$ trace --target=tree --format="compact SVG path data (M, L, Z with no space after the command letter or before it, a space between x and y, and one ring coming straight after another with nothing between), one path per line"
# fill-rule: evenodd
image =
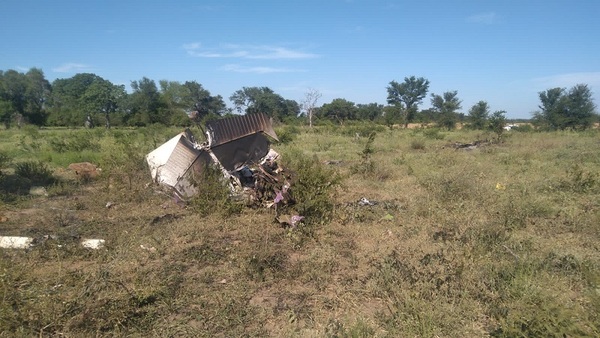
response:
M309 122L309 127L313 127L313 118L318 100L321 98L322 94L318 90L313 88L309 88L305 95L304 99L301 104L302 110L306 112Z
M49 82L45 78L43 73L40 69L32 68L25 74L13 70L0 73L0 118L2 122L7 128L11 126L11 121L17 116L25 118L30 122L37 125L44 125L46 117L46 103L50 94L51 87Z
M534 113L533 117L534 123L543 128L553 130L559 130L572 129L577 130L590 128L596 116L595 109L596 107L593 101L592 93L588 86L584 84L578 84L569 89L568 91L564 88L552 88L539 93L541 103L539 107L542 110Z
M235 92L230 96L230 100L234 103L236 110L240 113L244 112L247 114L257 113L262 112L273 118L277 119L281 121L289 117L296 117L300 112L300 108L298 104L291 100L286 100L268 87L243 87L242 89Z
M222 116L226 111L226 105L223 99L220 95L212 96L209 91L203 88L203 86L195 81L186 81L183 86L188 90L183 93L183 101L185 109L188 110L197 111L198 113L196 118L198 123L205 117L210 115L217 116Z
M357 104L357 118L361 120L368 120L373 121L382 116L383 116L383 105L375 103L368 104Z
M402 119L402 109L400 105L388 105L383 108L383 115L382 117L383 123L391 129L392 129L395 124L399 123Z
M471 128L479 130L485 129L489 115L489 107L487 101L480 101L472 106L469 111L469 119Z
M170 116L161 115L161 112L164 112L164 104L161 100L160 94L154 80L143 77L140 81L131 81L131 88L134 90L130 96L130 111L128 117L128 123L131 125L136 125L141 126L155 123L168 124L169 122Z
M45 105L49 98L51 91L51 86L48 80L46 79L42 70L37 68L31 68L25 75L27 80L26 99L26 108L24 114L25 117L29 122L40 126L45 124L47 116Z
M88 87L81 98L82 105L89 114L92 115L100 114L104 116L105 126L108 130L111 127L110 116L116 112L120 107L127 94L126 93L124 85L113 85L110 81L99 78Z
M387 88L388 94L387 103L399 106L404 105L404 126L407 127L409 123L413 121L418 111L418 106L426 96L429 88L429 81L422 77L416 78L415 76L405 77L403 84L392 80Z
M503 134L506 123L505 111L495 111L490 117L488 123L488 129L489 129L494 132L497 136L497 140L500 141L502 134Z
M445 92L442 96L434 94L431 95L431 101L432 109L436 112L437 118L437 123L439 126L450 130L455 128L457 119L457 110L461 109L461 102L457 96L457 91L448 91L450 92Z
M340 98L336 98L331 103L325 104L319 109L319 115L325 118L338 121L341 125L345 120L352 120L356 119L357 113L357 108L354 103Z
M50 109L50 114L48 120L49 124L63 126L74 126L83 124L87 116L94 112L88 109L95 109L93 106L89 107L89 98L86 103L86 91L95 83L103 83L108 81L97 75L90 73L79 73L70 78L64 79L56 79L52 84L52 94L49 101Z

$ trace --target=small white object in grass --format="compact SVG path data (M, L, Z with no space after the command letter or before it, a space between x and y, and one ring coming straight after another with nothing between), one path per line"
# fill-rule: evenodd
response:
M95 249L99 249L103 247L104 247L105 241L106 240L100 239L85 239L83 240L82 240L81 244L84 248Z
M10 236L0 236L0 248L19 249L26 249L32 246L34 239L30 237Z

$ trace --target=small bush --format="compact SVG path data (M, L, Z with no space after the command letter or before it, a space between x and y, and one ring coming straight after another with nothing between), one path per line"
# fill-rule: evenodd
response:
M242 209L243 205L233 199L227 183L222 173L216 166L206 165L200 173L195 173L191 179L199 193L191 200L191 207L202 216L206 216L215 213L219 213L224 216L228 216L240 213Z
M600 178L598 174L593 172L589 172L584 170L580 165L576 164L567 170L566 179L562 181L561 188L567 188L573 192L582 193L593 191L599 184Z
M426 138L430 139L441 140L445 138L445 135L440 133L440 130L437 128L429 128L423 130L423 134Z
M10 163L11 163L12 159L6 152L0 151L0 170L7 167ZM1 175L1 170L0 172L0 177Z
M284 127L276 130L276 133L279 139L279 143L283 144L287 144L293 142L296 138L297 136L300 132L299 128L295 126L286 126Z
M20 177L28 179L33 185L47 185L53 183L55 180L52 175L52 172L44 162L38 161L27 161L25 162L21 162L16 164L15 169L15 174Z
M93 151L95 152L100 151L101 146L97 139L98 136L89 132L84 133L73 133L68 137L59 137L51 138L48 142L52 150L58 153L73 152L80 152L86 150Z
M335 202L335 198L337 190L341 185L342 178L335 170L324 166L316 157L310 157L293 148L285 157L285 167L290 168L294 174L295 178L291 188L291 193L296 203L295 207L300 215L305 216L305 223L324 223L331 218Z
M511 129L511 131L524 132L531 132L535 131L535 130L532 125L528 124L523 124Z
M372 159L372 156L375 152L373 145L376 134L377 133L373 132L368 136L368 138L363 149L360 154L361 159L358 165L352 167L351 169L353 173L358 173L364 176L371 174L375 172L375 163Z
M425 144L424 140L420 139L413 139L411 142L410 147L411 149L416 150L425 150Z

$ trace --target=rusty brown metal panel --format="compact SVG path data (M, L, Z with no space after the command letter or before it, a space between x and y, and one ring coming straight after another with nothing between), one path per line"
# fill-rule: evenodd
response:
M227 118L218 120L210 121L206 123L207 131L210 135L211 142L210 146L212 147L220 145L255 133L262 132L278 140L277 136L272 126L271 119L266 115L262 113L255 113Z

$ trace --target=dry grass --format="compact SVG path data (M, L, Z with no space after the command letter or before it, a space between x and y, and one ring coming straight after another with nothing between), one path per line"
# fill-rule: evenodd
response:
M346 337L505 337L598 336L600 332L600 227L600 159L598 133L510 133L503 143L486 145L470 151L456 150L448 145L482 139L486 136L464 130L433 135L417 130L382 130L376 134L370 159L374 165L367 172L353 170L360 161L368 139L340 129L303 130L286 144L273 146L283 155L300 153L325 161L343 177L343 188L334 200L334 212L330 219L305 225L311 229L283 229L274 220L274 210L247 209L227 217L217 211L201 217L193 208L182 208L149 182L149 173L139 160L147 151L167 138L172 130L125 132L121 136L99 135L97 140L103 149L93 155L104 168L102 178L89 182L75 182L65 172L63 182L49 189L49 197L21 196L0 206L0 235L51 236L28 251L0 250L0 336L201 336ZM20 139L15 131L0 136L0 151L8 151L14 160L50 157L56 173L69 163L42 142L37 149L8 150ZM106 248L97 251L80 248L79 238L106 238ZM357 203L363 197L377 204L363 207Z

